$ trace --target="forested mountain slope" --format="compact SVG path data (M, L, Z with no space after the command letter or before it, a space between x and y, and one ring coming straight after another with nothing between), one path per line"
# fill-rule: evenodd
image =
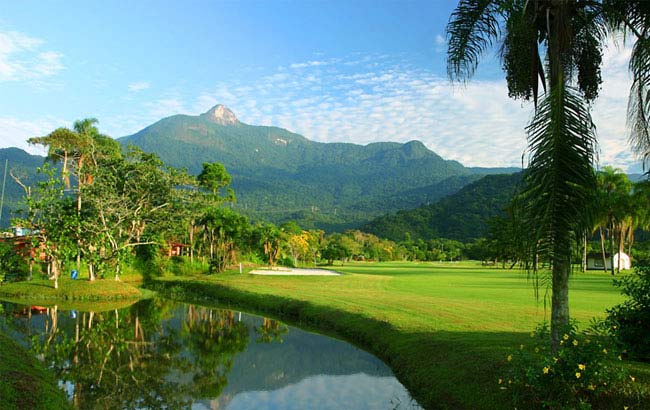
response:
M364 232L372 233L380 237L398 241L404 240L407 233L414 239L430 239L439 237L464 241L486 236L488 232L488 223L491 218L504 215L504 209L516 193L522 181L522 172L502 175L488 175L466 186L456 193L440 200L436 203L383 216L375 219L361 228Z
M124 145L133 144L149 152L155 152L169 165L186 168L193 174L199 173L203 162L221 162L232 176L232 185L238 197L237 207L255 218L280 222L291 219L297 220L303 227L317 227L334 230L358 226L381 214L433 202L456 191L489 171L484 169L471 170L455 161L445 160L417 141L405 143L384 142L361 145L346 143L318 143L281 128L250 125L240 122L230 110L220 104L200 116L176 115L163 119L133 135L118 139Z

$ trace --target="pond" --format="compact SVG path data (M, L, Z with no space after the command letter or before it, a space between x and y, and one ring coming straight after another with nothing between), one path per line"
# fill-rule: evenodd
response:
M381 360L345 342L292 327L275 320L232 311L178 303L161 299L142 300L130 307L100 312L63 311L54 307L45 308L0 302L0 329L27 347L55 373L62 387L76 408L123 408L254 409L421 409Z

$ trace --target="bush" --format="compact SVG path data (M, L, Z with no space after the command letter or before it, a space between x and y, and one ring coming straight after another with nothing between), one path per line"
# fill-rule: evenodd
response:
M0 242L0 282L4 281L9 282L26 280L29 275L29 268L27 263L22 256L17 253L14 248L12 243Z
M615 337L625 351L633 358L646 361L650 361L650 266L636 267L635 272L614 281L615 286L620 287L621 293L629 297L626 301L608 310L608 316L605 322L609 333Z
M555 352L551 349L549 328L545 322L531 334L533 345L527 346L523 345L507 357L510 367L506 377L498 381L502 389L511 391L514 406L518 408L569 409L592 409L594 403L609 402L612 396L620 396L621 386L628 382L634 381L618 363L622 358L602 336L578 334L574 325L569 327L564 334L559 349Z

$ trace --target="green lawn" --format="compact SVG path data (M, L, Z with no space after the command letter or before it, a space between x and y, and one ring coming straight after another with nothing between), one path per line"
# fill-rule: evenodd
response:
M540 285L540 300L536 302L533 283L520 271L485 268L473 263L354 263L336 267L344 276L302 277L248 275L231 272L218 275L160 279L157 286L183 299L226 305L230 304L279 317L290 322L315 329L347 339L384 359L419 402L428 408L509 409L508 397L499 391L497 380L502 373L507 353L521 343L527 343L531 331L537 324L550 316L550 311L544 307L545 284ZM571 283L571 315L585 328L591 318L604 316L605 309L623 300L607 273L581 273L573 276ZM635 365L638 379L646 383L650 381L650 367Z

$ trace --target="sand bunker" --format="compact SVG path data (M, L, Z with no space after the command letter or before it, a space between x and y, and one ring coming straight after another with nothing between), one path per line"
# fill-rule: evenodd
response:
M337 276L341 274L332 270L322 269L313 269L293 268L277 267L279 268L267 269L256 269L249 272L250 274L265 275L286 275L315 276Z

